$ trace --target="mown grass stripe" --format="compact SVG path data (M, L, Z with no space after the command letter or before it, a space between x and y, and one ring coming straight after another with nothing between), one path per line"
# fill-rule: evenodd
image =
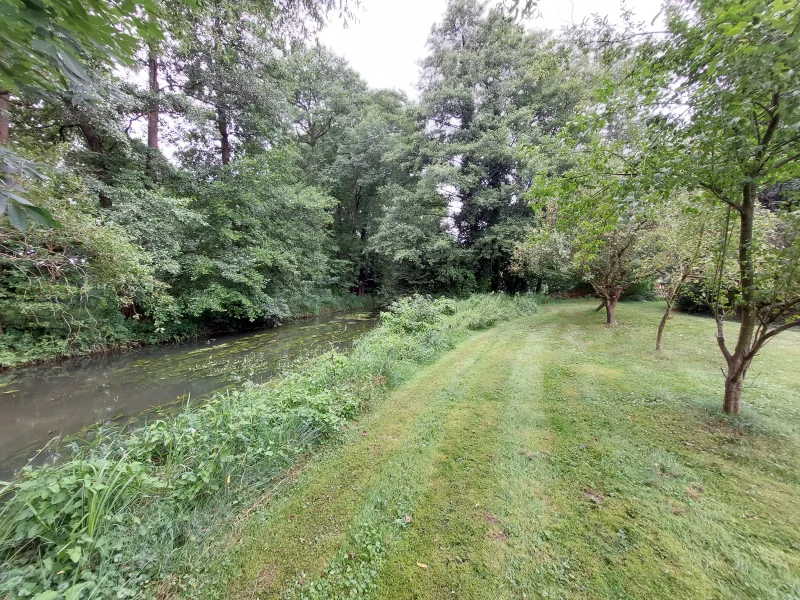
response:
M307 588L332 561L352 551L352 536L360 531L384 496L381 487L404 475L401 468L415 453L418 462L412 467L420 472L434 445L428 441L437 434L456 395L450 393L473 367L476 360L485 353L490 342L484 334L472 338L444 357L434 366L423 368L414 378L377 405L342 442L310 463L287 494L274 500L269 508L252 516L243 529L236 533L237 546L223 558L217 568L230 583L229 597L284 597L297 581L303 580Z
M521 339L519 323L500 326L492 332L493 345L490 352L484 355L469 375L467 389L459 405L449 415L439 452L441 457L429 485L416 510L416 518L406 537L393 549L378 580L378 588L372 598L414 597L427 598L495 598L503 582L486 565L486 555L480 550L482 542L488 538L502 544L503 533L496 526L491 500L496 482L493 476L496 449L498 444L499 422L504 411L506 382L511 370L511 364L520 357Z

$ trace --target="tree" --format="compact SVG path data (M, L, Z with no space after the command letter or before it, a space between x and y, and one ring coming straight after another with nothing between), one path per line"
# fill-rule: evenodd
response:
M568 66L569 61L544 33L527 33L509 14L473 0L457 0L450 3L441 23L434 26L429 39L430 55L423 61L422 96L422 127L427 143L421 146L422 166L437 176L439 191L447 197L457 241L468 251L479 287L493 290L518 291L527 289L528 284L512 266L513 249L524 237L526 226L533 225L533 212L521 199L531 182L522 171L525 160L519 150L521 145L534 146L547 137L556 136L583 95L572 76L558 73L557 69Z
M395 184L386 185L380 192L385 209L379 221L377 234L371 240L368 246L391 265L383 284L384 294L393 295L410 292L441 293L465 293L473 290L475 283L470 259L464 248L459 246L449 228L446 203L431 180L422 180L418 185L408 188Z
M795 213L787 209L778 214L774 240L759 245L754 237L759 191L800 176L800 56L800 13L794 3L764 0L687 0L667 5L667 30L662 36L654 36L634 48L635 59L627 81L632 84L628 96L648 120L649 152L636 161L636 179L664 187L676 185L705 190L730 213L727 242L735 249L737 272L730 297L718 294L715 304L716 339L727 366L723 407L725 413L739 413L744 378L757 352L774 336L799 324L800 281L795 254ZM735 314L741 322L734 346L729 346L725 336L725 320ZM726 273L723 263L716 272ZM720 274L717 288L723 288ZM728 252L719 254L724 261Z
M293 52L283 66L282 78L285 82L294 129L299 140L313 149L321 139L334 129L344 129L354 124L354 118L363 106L366 99L367 86L357 73L351 69L344 59L334 54L329 48L318 46Z
M601 108L597 98L590 95L585 98L584 114L561 132L556 143L549 144L549 151L544 160L532 157L536 178L529 195L535 208L542 212L545 226L561 233L558 237L548 234L542 238L547 242L556 241L566 245L571 271L592 286L602 302L597 310L605 308L607 325L616 325L616 306L623 292L631 286L653 276L649 264L656 250L652 233L657 227L657 197L635 179L628 176L632 167L630 159L640 154L643 123L629 111ZM609 68L598 79L608 86L612 86L618 74ZM541 235L535 232L532 240L534 247Z
M381 191L390 184L407 185L410 178L404 169L406 148L405 141L415 125L408 117L408 102L400 92L382 90L365 95L359 100L363 106L348 127L335 129L313 150L307 148L305 159L308 180L321 186L338 201L333 216L333 233L337 246L337 258L342 261L344 285L360 295L376 291L381 278L381 265L369 243L377 231L386 198Z
M650 232L654 225L647 215L608 199L584 198L584 201L558 201L547 208L548 215L544 225L533 230L525 245L518 250L518 257L529 264L537 259L545 262L537 268L557 272L563 259L563 274L577 277L589 283L602 302L598 309L606 309L606 325L617 326L616 307L622 293L632 285L652 277L649 263L655 250Z
M526 236L525 241L516 246L514 256L514 268L523 272L530 278L537 281L537 291L545 290L550 293L566 290L581 280L580 275L576 273L572 267L570 241L568 235L556 229L550 221L545 224L530 229Z
M655 243L658 249L652 258L652 272L658 275L658 295L667 305L659 324L657 332L655 350L659 352L662 346L663 335L667 322L671 317L675 303L687 282L703 282L713 255L713 245L718 240L719 228L719 215L712 208L702 203L702 199L692 198L683 195L659 209L659 226L655 234Z
M37 99L48 99L68 88L82 98L92 97L97 85L94 66L109 67L118 62L130 64L140 39L157 39L161 33L146 16L155 14L156 8L152 0L140 0L136 2L105 2L101 0L43 0L39 2L6 3L0 21L0 87L7 103L14 96ZM35 165L5 148L0 155L0 214L6 211L12 226L25 230L29 218L46 226L55 226L55 222L46 210L35 206L21 196L25 190L14 180L23 177L42 178Z
M211 184L197 182L192 188L194 198L187 208L202 216L202 220L192 220L184 234L186 242L178 258L179 266L176 275L167 280L175 291L177 301L183 313L199 322L215 325L239 322L278 323L304 311L318 292L331 286L331 239L328 230L331 220L330 213L334 200L320 190L298 182L297 159L292 149L274 151L264 156L237 159L235 171L226 171Z

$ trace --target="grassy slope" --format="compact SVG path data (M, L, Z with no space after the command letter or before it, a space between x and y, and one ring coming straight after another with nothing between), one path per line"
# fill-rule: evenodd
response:
M504 324L474 337L419 374L369 413L342 443L309 464L288 491L251 515L232 539L224 559L207 567L204 595L244 598L536 598L800 598L800 368L800 334L790 333L767 348L752 369L743 418L731 421L720 416L721 373L710 321L681 315L669 323L662 357L651 352L660 309L658 304L626 304L619 308L620 328L608 329L586 301L549 304L538 316Z

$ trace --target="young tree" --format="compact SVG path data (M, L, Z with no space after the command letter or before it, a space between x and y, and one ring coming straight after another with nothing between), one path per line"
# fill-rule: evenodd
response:
M704 280L712 254L713 245L717 239L719 215L712 208L703 205L701 199L684 197L666 204L659 212L659 227L654 234L657 251L652 258L652 272L658 275L658 294L667 306L658 326L655 349L658 353L661 349L666 322L671 318L675 303L687 282Z
M632 285L652 277L650 265L656 250L653 231L657 226L657 199L644 187L630 182L631 158L638 156L643 125L630 111L606 112L605 107L599 107L595 98L588 97L584 116L562 132L558 143L551 145L551 156L533 168L537 173L531 192L534 206L543 212L545 221L558 231L567 244L571 271L591 285L602 301L597 311L605 308L607 325L616 325L616 306L623 292ZM616 75L608 70L604 79L608 85L613 85Z
M659 160L638 160L637 178L659 185L679 184L688 188L705 190L730 213L728 243L735 249L737 272L729 304L719 296L715 311L718 344L727 366L723 407L725 413L739 413L745 375L756 354L770 338L799 324L800 282L796 257L795 214L787 210L779 215L774 238L758 245L754 237L759 192L770 186L800 176L800 14L795 3L766 0L683 0L669 3L666 10L667 32L639 45L629 80L635 87L630 97L649 117L650 154ZM725 338L725 318L735 314L741 322L733 347Z
M606 325L617 326L616 309L621 294L633 284L646 280L652 276L651 265L656 248L653 235L654 223L645 211L616 202L612 197L599 198L591 194L575 193L551 203L545 208L546 217L543 226L534 229L525 244L517 250L517 259L544 274L577 277L590 284L602 301L597 310L606 309Z

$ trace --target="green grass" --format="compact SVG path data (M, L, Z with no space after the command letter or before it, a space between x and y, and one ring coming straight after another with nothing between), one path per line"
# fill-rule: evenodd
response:
M478 598L683 598L800 599L800 333L787 333L765 349L750 371L742 417L731 418L721 415L722 374L710 320L679 315L669 323L662 354L653 353L655 331L662 308L658 303L626 303L618 308L620 327L608 329L590 301L547 304L539 314L507 322L468 338L434 364L410 367L415 373L387 397L383 398L344 435L296 470L237 521L216 551L199 556L193 565L150 589L155 594L209 598ZM486 298L476 299L475 314L459 316L463 329L487 319Z

